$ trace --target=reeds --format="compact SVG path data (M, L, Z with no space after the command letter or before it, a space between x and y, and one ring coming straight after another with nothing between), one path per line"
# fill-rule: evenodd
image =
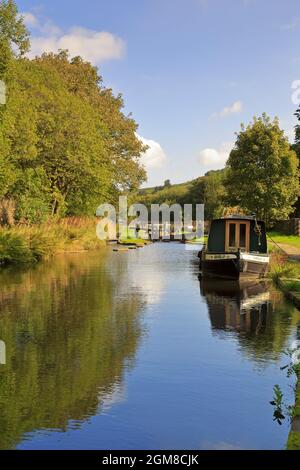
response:
M10 227L14 225L15 208L15 204L13 200L8 198L5 198L0 200L0 225L3 226L8 226Z
M51 220L44 224L31 226L19 225L9 228L0 228L0 264L24 264L37 262L50 257L59 252L72 252L96 249L104 245L96 236L96 220L92 218L83 218L73 217L55 221Z

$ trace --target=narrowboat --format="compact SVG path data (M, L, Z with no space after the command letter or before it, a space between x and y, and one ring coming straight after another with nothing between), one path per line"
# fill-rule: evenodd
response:
M265 224L263 221L257 221L255 217L234 216L223 218L212 220L207 244L198 255L200 259L200 269L204 275L237 280L241 278L255 277L257 278L264 277L268 271L269 263L269 258L267 250L267 242Z

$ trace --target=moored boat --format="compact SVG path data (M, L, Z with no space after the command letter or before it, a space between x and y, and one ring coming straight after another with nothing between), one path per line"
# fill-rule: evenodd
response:
M226 218L216 219L212 221L207 244L199 254L200 262L200 268L203 274L217 277L233 279L239 279L243 277L264 277L268 271L269 263L269 257L267 251L267 244L265 224L263 221L257 221L255 217L235 216L231 216Z

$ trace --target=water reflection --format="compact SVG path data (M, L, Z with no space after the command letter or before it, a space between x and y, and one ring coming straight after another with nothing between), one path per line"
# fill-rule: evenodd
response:
M7 365L0 365L0 448L43 449L137 449L284 448L289 429L286 422L280 428L273 420L273 410L269 404L274 384L278 383L284 391L291 389L285 375L280 373L281 351L293 342L300 320L300 313L275 290L264 283L244 285L212 281L201 281L201 298L199 294L198 269L194 252L185 250L184 245L158 243L144 249L121 253L104 252L60 257L27 271L4 270L0 272L0 340L5 341Z
M288 346L287 342L292 330L299 325L299 313L292 305L285 301L282 294L273 288L269 282L259 281L227 281L210 278L201 278L200 283L201 294L206 300L210 320L213 333L221 338L226 339L227 335L236 337L241 347L241 352L258 363L264 364L271 359L275 360L279 358L283 350Z
M258 334L265 326L267 321L268 306L270 295L267 284L263 282L251 283L243 283L236 281L223 281L211 279L203 279L201 282L201 292L206 298L211 323L213 330L234 330L238 332L244 331L250 333Z
M124 372L134 364L135 354L143 333L143 327L140 314L144 305L143 295L137 288L130 296L118 295L115 285L120 286L120 293L127 277L127 264L118 258L112 259L110 271L105 268L104 258L101 262L99 254L95 258L85 255L59 257L50 263L43 264L28 272L4 271L0 274L1 293L0 298L0 338L5 342L7 351L7 364L0 367L0 449L14 448L26 433L43 428L65 430L71 425L77 428L83 420L123 399L124 391L122 383ZM103 253L102 257L111 256ZM103 269L99 268L102 262Z

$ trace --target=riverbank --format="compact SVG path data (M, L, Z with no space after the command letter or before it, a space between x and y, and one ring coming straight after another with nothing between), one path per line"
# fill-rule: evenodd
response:
M273 281L277 285L284 294L286 298L290 301L300 310L300 263L294 257L287 254L286 255L282 252L274 251L271 256L271 264L270 275ZM295 404L292 413L292 422L287 444L287 450L300 450L300 371L297 372L298 379L295 397Z
M17 264L26 264L35 263L59 253L70 252L80 252L106 247L106 242L99 240L96 236L96 219L72 217L49 222L41 225L34 225L30 226L20 225L9 228L0 228L0 265Z
M296 393L295 405L293 411L293 419L290 433L289 434L287 445L287 450L300 450L300 372L298 372L298 382L297 386Z
M297 386L295 394L295 404L293 410L293 414L291 428L288 439L287 446L287 450L300 450L300 372L297 373L298 379ZM278 279L278 285L288 299L300 310L300 279Z
M269 242L273 240L275 242L280 245L283 244L287 246L297 247L300 251L300 237L296 235L288 235L278 232L274 232L270 231L269 233L268 231Z

